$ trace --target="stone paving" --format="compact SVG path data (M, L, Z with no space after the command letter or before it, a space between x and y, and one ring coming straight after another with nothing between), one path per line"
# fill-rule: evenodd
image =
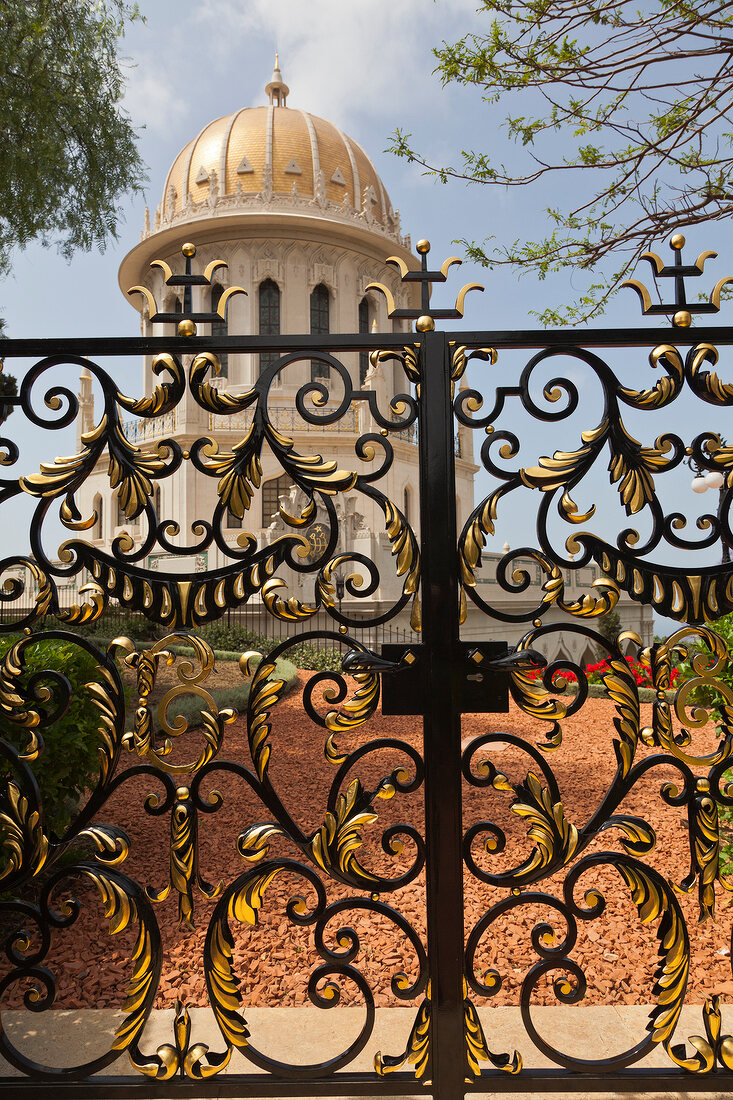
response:
M326 1011L306 1006L302 1008L252 1008L246 1014L252 1040L263 1053L281 1060L308 1063L338 1054L357 1033L364 1013L358 1008L338 1008ZM110 1010L51 1011L39 1015L23 1011L3 1012L3 1025L14 1045L44 1064L77 1065L102 1054L123 1013ZM539 1032L569 1053L583 1057L605 1057L635 1044L643 1036L649 1008L642 1006L593 1006L573 1008L539 1007L533 1012ZM527 1067L544 1068L552 1065L533 1045L524 1031L518 1009L497 1007L479 1009L489 1047L496 1053L520 1049ZM349 1066L349 1071L370 1071L376 1050L396 1055L403 1048L415 1015L412 1009L377 1009L374 1031L365 1051ZM173 1010L154 1011L141 1043L142 1051L154 1051L160 1044L172 1041ZM191 1009L192 1042L207 1042L213 1050L223 1049L223 1043L209 1008ZM681 1042L703 1031L700 1005L684 1008L675 1041ZM674 1093L644 1093L644 1100L654 1100L731 1097L729 1092L682 1092ZM639 1066L661 1068L673 1068L664 1050L658 1047ZM236 1051L226 1073L259 1072ZM132 1071L126 1054L103 1072L107 1075L127 1075ZM577 1100L592 1095L600 1099L617 1095L572 1091ZM1 1075L16 1076L16 1071L0 1060ZM515 1092L515 1100L532 1100L534 1093ZM724 1032L732 1022L724 1017ZM165 1085L161 1085L161 1097L165 1096ZM311 1100L306 1090L302 1100Z

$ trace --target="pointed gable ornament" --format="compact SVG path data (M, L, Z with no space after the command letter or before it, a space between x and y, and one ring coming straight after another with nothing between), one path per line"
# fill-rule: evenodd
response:
M303 172L294 156L286 166L284 170L286 174L292 174L301 175Z
M201 166L195 178L195 184L203 184L209 182L209 175L203 166Z
M338 166L331 177L331 182L340 185L345 186L346 182L341 170Z
M243 156L236 170L239 175L254 173L254 168L246 155Z

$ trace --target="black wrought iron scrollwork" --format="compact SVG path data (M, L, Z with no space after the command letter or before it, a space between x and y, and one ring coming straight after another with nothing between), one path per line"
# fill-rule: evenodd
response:
M570 345L541 350L525 365L517 386L498 386L491 411L483 415L483 396L475 388L461 391L453 403L459 424L486 431L480 458L496 485L468 517L459 540L462 601L468 599L490 616L508 621L540 617L553 605L573 616L596 617L613 608L620 588L637 601L651 603L660 613L682 621L709 621L733 609L733 573L717 566L671 566L665 561L664 548L690 552L733 541L730 517L732 497L728 486L717 513L697 517L698 536L691 540L682 534L689 522L681 511L664 511L657 485L690 455L702 470L722 472L728 484L732 451L715 432L700 433L687 443L676 433L666 432L644 446L624 424L623 407L642 412L668 408L688 389L706 403L723 409L733 403L733 390L703 365L717 362L718 351L705 341L691 346L685 356L673 344L658 344L648 357L651 367L664 370L664 376L649 388L637 389L622 385L607 363L590 350ZM605 405L599 422L581 433L576 447L540 457L538 465L505 466L519 454L520 443L512 431L500 428L514 398L532 418L555 424L567 419L578 409L578 390L571 378L554 377L543 385L544 408L533 399L533 374L558 357L570 364L583 364L588 381L597 382ZM477 571L481 568L482 552L503 510L510 509L525 491L540 492L537 511L538 547L518 547L500 563L496 577L503 591L520 593L530 582L523 570L509 572L516 558L535 561L544 575L541 603L532 609L509 613L481 598L476 587ZM598 468L607 455L608 478L628 516L644 518L651 530L644 538L635 526L621 531L615 546L587 528L595 515L595 503L582 512L573 495L583 491L584 479ZM563 570L575 571L593 561L603 574L593 585L596 591L573 601L565 600ZM557 547L551 534L553 510L568 530L564 548Z
M274 675L278 660L295 642L287 640L267 655L246 652L242 659L243 674L253 676L246 716L251 764L221 757L227 726L236 718L233 710L220 710L204 684L215 669L213 653L203 640L185 633L173 634L141 652L126 638L115 639L104 654L84 639L77 642L96 658L102 679L92 687L100 715L102 765L98 784L63 838L48 836L31 761L45 750L39 727L51 729L65 706L23 675L23 651L51 634L26 635L9 651L0 670L1 704L11 720L27 731L28 743L20 754L2 742L3 755L19 778L8 781L0 799L0 824L4 839L3 887L18 888L43 872L45 877L40 905L0 901L5 920L20 922L5 946L11 970L0 986L0 994L29 979L34 985L25 995L26 1004L39 1010L51 1003L57 984L51 964L51 930L71 927L79 915L78 901L66 901L59 915L50 901L60 883L86 877L98 887L112 933L139 926L124 1019L106 1056L63 1073L81 1077L105 1067L125 1049L137 1071L161 1081L180 1074L196 1080L224 1069L235 1047L257 1066L304 1079L348 1065L364 1046L374 1026L374 999L369 984L355 964L361 943L353 928L338 927L335 949L326 944L326 931L347 911L376 912L388 920L414 956L418 977L412 981L398 968L390 983L395 997L411 1001L426 988L425 947L407 918L379 897L414 881L424 865L424 839L412 823L386 825L380 850L395 859L410 844L415 855L393 878L371 869L361 855L364 828L379 821L374 803L418 790L423 780L422 758L415 748L397 738L376 738L344 753L336 739L357 729L374 714L379 700L379 676L371 670L355 672L355 689L338 673L314 673L304 692L304 710L324 732L325 759L334 771L320 826L304 832L270 778L270 761L277 748L271 719L285 684ZM367 1016L359 1035L338 1057L314 1066L289 1066L266 1057L249 1041L232 967L230 920L254 926L268 886L282 872L293 874L315 890L318 904L311 910L296 896L287 905L288 918L296 924L313 929L322 964L311 974L307 992L314 1003L328 1008L339 999L337 980L353 982L363 998ZM172 893L178 896L179 924L193 929L197 894L219 901L209 922L203 964L211 1002L226 1045L221 1052L191 1041L191 1024L185 1005L178 1005L174 1041L146 1054L138 1043L154 1001L162 963L161 943L154 908ZM112 794L138 776L154 778L164 795L150 794L145 803L147 813L169 819L170 879L166 885L136 883L123 872L131 847L125 832L95 823ZM198 818L216 812L224 802L219 792L203 793L211 779L227 773L254 791L272 820L244 826L235 846L247 869L227 882L208 884L198 863ZM203 750L177 763L171 762L171 741L188 733L185 720L171 717L179 697L194 694L201 706ZM366 756L387 750L401 761L369 791L358 774ZM91 845L97 860L53 869L71 837ZM54 1068L33 1064L3 1035L2 1054L25 1073L54 1076ZM154 710L149 703L161 664L178 666L177 681ZM128 709L121 685L119 664L135 671L138 706ZM352 897L329 903L321 875L356 891ZM281 837L300 848L301 862L269 854ZM360 644L336 632L330 639L355 654ZM32 921L41 938L41 948L29 950L28 921ZM193 659L172 653L175 643L192 646ZM329 704L325 713L315 704L316 693ZM122 768L125 747L135 763Z
M636 659L646 665L656 692L651 725L642 727L638 683L621 648L608 648L602 680L616 713L609 731L617 767L597 805L584 823L572 820L572 793L562 796L548 755L562 743L562 721L580 708L588 686L583 669L569 661L555 662L543 671L518 668L512 675L512 694L523 712L553 724L548 738L536 746L508 731L477 736L463 752L463 776L470 785L510 797L509 811L525 824L530 848L526 857L506 867L507 832L494 820L477 821L465 832L463 850L466 867L475 880L509 891L503 899L490 905L468 934L465 975L475 994L491 998L503 985L499 968L479 975L477 955L496 922L520 907L539 905L554 912L564 930L563 936L548 922L535 924L530 941L538 960L528 969L520 993L523 1024L536 1047L559 1065L576 1072L615 1072L641 1059L655 1043L662 1043L673 1061L688 1071L710 1073L720 1052L720 1008L709 1003L705 1010L708 1040L693 1040L698 1055L690 1057L671 1041L684 1002L690 963L690 943L678 895L697 890L700 921L715 917L716 885L732 889L721 870L718 804L732 804L729 782L720 783L730 766L733 738L729 709L730 688L719 675L729 657L724 642L707 627L683 627L663 643L644 648L637 637ZM595 884L585 895L585 907L575 900L576 888L584 875L594 884L593 869L614 868L627 888L643 924L655 925L660 957L653 988L647 1037L613 1058L581 1059L542 1036L532 1017L532 1000L545 976L557 973L551 985L559 1004L578 1004L588 992L586 974L573 956L578 936L578 922L598 919L606 907L604 895ZM651 806L643 818L620 809L635 786L655 769L674 767L680 784L664 781L658 797L669 806L686 808L691 868L684 880L671 884L651 863L657 843ZM711 711L698 706L688 711L689 694L703 684L718 697L719 741L714 750L699 754L691 748L694 732L706 725ZM510 781L490 756L496 742L511 747L529 760L525 779ZM677 686L673 703L669 695L674 656L685 657L692 651L695 675ZM622 850L588 853L588 846L602 834L616 835ZM542 647L542 639L559 626L538 626L525 637L523 645ZM579 680L576 697L558 696L566 682L560 678L566 670ZM562 897L537 888L553 881L562 883ZM579 625L562 628L585 632L601 649L605 641ZM636 759L640 744L662 751ZM491 860L504 854L502 870L490 871ZM675 731L673 717L683 725Z
M102 387L105 406L94 428L82 434L82 451L41 466L40 472L3 482L5 500L24 492L38 501L31 525L32 562L10 557L0 564L6 569L27 565L37 607L23 618L22 626L61 610L57 586L85 570L94 577L96 599L84 602L67 622L88 622L99 617L111 598L172 629L204 624L258 594L271 614L287 621L306 620L322 610L346 627L366 621L336 608L331 575L338 566L351 561L369 578L356 573L347 581L351 597L367 599L381 582L377 565L361 553L338 554L339 528L333 498L352 489L375 503L381 512L403 591L397 602L372 620L375 625L390 620L411 600L414 628L419 629L419 551L415 533L401 510L377 486L395 461L389 434L409 430L416 421L417 405L409 392L393 397L389 417L377 408L372 391L354 391L348 370L332 355L325 356L332 375L330 390L318 381L304 384L296 395L296 409L304 424L323 427L341 419L357 399L365 401L381 428L379 433L367 432L354 441L354 457L373 466L366 472L339 468L336 461L298 452L292 439L276 426L267 408L270 389L282 372L306 359L302 353L287 354L265 371L251 389L239 395L217 389L208 378L219 370L216 355L203 351L192 358L187 385L196 403L213 416L249 415L249 426L238 444L222 452L213 436L198 437L184 450L173 437L163 437L147 450L129 439L122 411L147 419L163 418L179 405L187 388L181 360L165 352L154 359L153 374L168 376L148 397L133 399L122 393L101 366L81 356L50 356L29 370L21 388L22 409L35 424L45 423L33 410L32 397L37 382L61 362L84 366ZM234 545L225 535L226 516L244 519L261 484L263 446L276 455L282 471L301 492L303 501L297 514L279 512L292 531L263 546L245 530ZM78 535L90 531L98 520L96 513L82 517L77 501L78 492L103 461L106 465L110 489L128 521L143 524L139 534L118 534L108 552L78 536L53 549L44 547L44 527L52 507L58 505L61 524ZM152 486L175 476L183 463L190 463L198 475L216 481L217 502L211 516L198 519L192 525L193 540L182 544L179 522L157 515ZM170 577L150 569L145 562L154 549L172 555L200 554L215 546L228 563L188 581ZM76 396L61 387L50 387L43 398L47 408L66 411L50 426L67 427L79 412ZM312 601L282 594L287 584L275 574L282 565L298 574L315 574ZM321 516L329 536L316 561L304 559L305 541L300 533ZM15 577L2 599L23 594L22 581ZM342 391L339 401L323 408L335 392L337 378ZM408 362L409 349L397 359Z
M688 334L685 280L703 269L652 261L659 276L675 278L674 325L664 333L439 333L434 319L462 314L466 286L451 310L430 307L429 284L443 282L453 261L429 271L427 242L420 242L421 271L398 261L404 284L419 284L423 298L390 314L418 322L414 336L199 337L191 287L210 285L217 261L197 276L188 245L184 275L161 265L168 286L184 287L183 315L160 314L151 295L151 323L182 321L177 336L139 341L152 362L152 392L130 397L91 353L7 344L32 360L14 404L36 429L59 432L79 423L77 452L23 471L21 445L0 439L0 507L21 499L33 509L28 552L9 550L0 570L0 908L5 958L0 998L42 1014L61 990L54 947L99 900L108 931L128 944L120 1025L99 1057L71 1068L40 1064L0 1028L0 1055L43 1090L66 1078L80 1087L124 1053L138 1076L191 1095L241 1054L253 1069L316 1095L344 1090L407 1093L419 1083L443 1100L474 1090L512 1089L504 1075L533 1074L530 1049L499 1050L481 1014L506 982L502 958L481 962L505 923L540 906L545 914L529 924L518 1006L526 1036L556 1067L614 1082L656 1045L665 1049L679 1079L733 1070L733 1039L724 1032L720 999L709 998L701 1011L705 1035L674 1039L691 978L690 913L712 924L730 883L723 858L725 815L732 811L733 702L727 645L709 624L733 606L733 566L669 564L732 542L733 448L719 429L663 429L646 439L638 427L689 399L711 414L733 406L733 385L718 374L719 349L733 341L728 329ZM608 1059L581 1057L543 1027L538 1002L577 1006L593 989L582 937L618 897L656 950L646 1030L628 1048ZM260 935L273 909L289 929L309 934L314 962L300 969L301 995L324 1011L348 1000L363 1012L335 1054L302 1065L286 1041L275 1055L260 1049L242 983L240 942ZM201 1043L189 1005L176 1000L170 1039L151 1050L144 1037L163 971L162 905L174 905L181 936L203 936L201 968L218 1030L217 1042ZM38 773L69 706L83 692L91 702L98 772L73 802L63 828L52 825ZM559 749L581 754L567 727L595 691L577 653L605 653L597 675L604 696L610 772L589 812L580 813L556 763ZM250 694L237 708L216 701L217 657L199 628L254 600L290 636L241 654L239 667ZM373 1038L381 991L370 975L366 922L386 928L397 949L385 971L389 995L415 1012L407 1042L373 1053L373 1074L349 1071ZM611 642L595 627L623 592L681 623L666 641L651 643L629 629ZM665 490L687 461L724 479L718 509L690 518ZM489 490L457 531L455 482L457 424L462 443L473 432ZM152 869L111 810L143 789L142 812L154 826L165 861ZM163 634L140 646L124 635L102 643L85 636L115 603L145 618ZM211 506L189 524L160 507L156 486L174 486L185 470ZM342 655L338 671L302 671L291 683L280 665L298 644L317 642ZM597 503L585 490L599 469L625 514L615 543L595 527ZM658 807L686 825L684 866L668 876L660 866ZM536 515L536 539L494 555L492 541L508 508ZM212 870L201 837L237 805L229 860ZM219 352L268 356L257 379L239 387L220 375ZM88 490L92 476L125 521L109 545L92 534L100 520ZM326 769L321 792L309 805L280 770L288 748L301 771ZM290 484L265 532L251 518L273 469ZM654 374L631 384L617 376L613 349L642 347ZM344 538L346 505L358 500L378 519L369 539ZM461 714L507 708L506 726L492 725L462 744ZM81 367L101 399L96 413L59 378L63 366ZM419 516L394 474L409 443L419 478ZM37 669L33 649L53 641L75 648L64 669ZM298 744L285 746L278 723L289 687L298 693ZM558 438L532 456L513 410ZM154 556L201 557L201 572L178 573L153 565ZM411 640L381 649L377 628L399 619ZM468 884L484 908L465 930L461 891ZM586 428L576 426L591 387L602 410ZM366 351L373 372L357 384L351 359ZM182 435L174 421L184 407L195 412L197 429ZM423 890L426 932L404 899ZM646 713L632 658L653 686ZM488 619L513 638L476 640ZM388 393L370 381L387 367L397 376ZM524 355L514 383L504 368L509 351ZM392 715L419 715L420 728L391 724ZM642 811L628 802L658 781ZM570 582L594 562L586 589ZM263 1076L239 1077L248 1096ZM70 602L60 594L72 580L81 583ZM723 279L708 306L718 308Z

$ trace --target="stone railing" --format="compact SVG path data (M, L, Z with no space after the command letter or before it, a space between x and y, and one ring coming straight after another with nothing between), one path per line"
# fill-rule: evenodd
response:
M174 434L177 426L176 409L161 416L149 419L142 419L126 421L123 426L124 433L129 442L137 443Z
M276 406L268 409L268 418L272 426L280 431L300 433L309 432L324 432L355 435L359 430L357 409L349 409L338 421L329 423L314 423L304 420L293 407ZM252 421L252 412L247 411L225 416L220 416L209 413L209 429L248 430Z

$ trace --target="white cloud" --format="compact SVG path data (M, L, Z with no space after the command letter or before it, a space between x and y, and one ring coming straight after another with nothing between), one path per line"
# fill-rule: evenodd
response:
M144 62L131 67L128 71L123 105L130 115L136 128L143 126L152 134L161 134L170 130L171 126L186 115L186 107L183 99L172 83L161 79L160 73L145 58Z
M372 0L365 4L342 0L250 0L245 6L238 0L203 0L195 18L204 34L218 32L217 52L240 51L253 36L268 79L273 58L262 55L267 40L279 51L284 79L292 89L292 106L301 106L347 127L356 119L380 119L388 129L402 121L407 109L424 108L426 120L443 95L438 79L429 77L435 64L430 49L444 38L458 37L477 26L474 0L456 0L435 4L425 0ZM246 60L252 65L251 50Z

